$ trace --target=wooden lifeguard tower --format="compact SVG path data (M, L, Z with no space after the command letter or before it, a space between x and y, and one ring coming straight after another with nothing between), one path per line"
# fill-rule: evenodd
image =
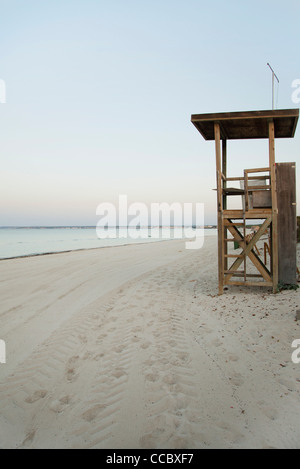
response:
M296 284L297 269L296 258L297 227L296 222L296 190L295 163L275 163L275 138L290 138L294 137L299 115L299 109L284 110L256 111L192 115L191 121L206 140L214 140L216 153L217 200L218 222L218 264L219 294L223 294L224 286L232 285L272 287L274 294L278 289L278 284ZM242 177L227 177L227 140L236 140L239 139L269 139L269 164L260 168L245 169ZM269 263L266 259L266 251L263 259L256 244L263 239L268 240L264 244L270 254ZM240 196L241 208L228 208L228 199L232 196ZM255 220L257 225L253 232L249 234L249 227ZM242 250L238 254L233 252L232 245ZM247 260L251 261L251 268L247 270ZM239 187L229 187L229 183L233 185L239 184ZM229 266L230 258L233 262Z

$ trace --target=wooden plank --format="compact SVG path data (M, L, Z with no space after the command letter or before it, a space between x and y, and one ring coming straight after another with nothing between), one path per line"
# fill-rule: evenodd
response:
M224 252L223 231L223 224L222 215L219 211L218 216L218 291L219 295L223 295L224 275Z
M253 191L252 194L252 199L253 209L261 208L266 207L272 207L272 204L271 191L267 191L263 190L264 191Z
M247 171L244 171L244 188L245 198L244 205L245 211L248 211L249 209L249 200L248 183L248 175ZM245 218L245 213L244 216Z
M224 198L226 202L226 196L235 195L244 195L244 191L243 189L235 188L228 188L228 187L223 189L223 203L224 209L226 209L226 205L224 205Z
M224 230L222 214L223 204L222 197L221 158L221 149L220 126L217 122L214 125L215 150L216 154L216 166L217 188L218 210L218 287L219 295L223 294L224 270L224 247L223 236Z
M262 176L250 176L249 175L248 180L265 180L270 179L270 175L264 175Z
M244 277L244 273L246 272L242 271L238 271L234 273L233 273L232 277ZM259 274L255 274L247 273L247 277L252 278L264 278ZM229 273L230 273L229 271L225 271L224 274Z
M245 247L245 242L241 234L238 229L233 226L228 227L228 229L238 242L239 241L241 246L244 250L242 254L244 254L249 257L252 262L267 282L268 281L272 281L270 273L266 267L252 249L259 239L263 234L271 222L271 218L267 218L263 224L257 232L253 237L250 243ZM232 273L238 269L242 262L242 259L237 259L233 264L230 269ZM232 274L227 274L227 280L229 275L230 275L229 280Z
M249 210L246 214L246 218L249 219L263 219L268 218L271 214L272 216L272 209L258 209L254 210ZM225 210L227 211L223 211L223 218L226 219L243 219L244 214L243 210Z
M270 176L266 175L267 176L250 176L249 175L248 180L263 180L270 179ZM242 177L230 177L226 178L226 181L242 181L245 179Z
M227 236L227 228L226 226L225 228L223 224L223 252L224 257L223 266L223 272L222 274L224 279L224 271L228 269L228 245L226 241L225 240Z
M241 181L245 178L241 177L229 177L225 179L228 181Z
M206 114L198 114L190 116L193 124L206 140L214 140L214 123L217 121L221 129L221 138L226 140L233 139L239 139L268 138L268 123L271 118L275 124L276 138L290 138L294 136L295 131L299 115L299 109L290 109L286 110L251 111L243 112L220 113Z
M226 219L224 221L224 226L228 226L226 227L233 226L237 226L241 227L244 226L244 223L237 223L230 221Z
M215 140L216 162L216 174L217 190L218 208L218 212L222 211L222 180L221 176L222 172L221 167L221 146L220 133L220 129L219 124L215 123Z
M240 281L229 281L225 280L225 285L240 286L249 286L258 287L256 286L263 287L272 287L274 283L270 282L264 281L259 282L249 281L244 282Z
M264 167L262 168L257 168L245 169L245 172L249 173L264 172L268 172L270 171L270 167Z
M222 139L222 175L224 176L223 181L223 196L222 203L223 205L222 210L226 209L227 207L227 197L225 192L226 190L227 183L226 179L227 175L227 143L226 139ZM224 270L228 270L228 261L227 257L228 251L228 246L225 240L227 236L227 229L228 228L224 227L222 237L223 235L223 251L224 255L223 268L223 272L222 274L224 278ZM222 129L223 134L227 135L226 134L226 132Z
M230 258L243 258L243 255L237 254L225 254L225 257Z
M227 207L227 201L226 194L224 194L224 190L226 190L226 186L227 166L227 144L226 140L223 139L222 142L222 175L224 176L223 183L223 187L222 185L223 191L223 209L226 209Z
M276 293L278 285L278 243L277 220L277 215L278 211L277 202L276 176L275 157L275 131L274 122L270 120L269 125L269 162L271 179L272 207L272 233L271 242L272 264L273 290L274 293Z
M270 189L271 189L271 185L265 185L257 186L259 185L254 186L248 185L248 190L257 191L265 190Z
M224 127L220 121L218 121L218 122L220 126L220 133L222 137L223 140L227 140L228 138L228 134L226 128Z
M289 116L298 117L299 115L299 109L284 109L282 110L274 110L252 111L239 111L235 112L215 113L198 114L192 115L192 121L216 121L229 120L264 119L274 119L274 117L291 117Z
M263 278L264 278L266 282L271 282L272 284L272 278L270 273L266 266L260 259L253 250L248 256L257 269L261 274Z
M294 120L294 124L292 130L292 137L294 137L298 121L299 117L299 114Z
M297 282L297 231L296 208L296 178L295 163L276 163L276 170L277 195L278 209L278 282L281 284L288 284L295 285Z

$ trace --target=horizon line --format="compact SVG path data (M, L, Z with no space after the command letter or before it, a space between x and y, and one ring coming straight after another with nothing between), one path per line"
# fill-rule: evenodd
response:
M26 226L10 225L0 226L0 229L44 229L67 228L93 228L97 229L97 225L30 225ZM211 227L216 227L216 224L207 224L203 225L144 225L139 228L178 228L191 227L196 228ZM117 225L115 226L109 226L106 228L132 228L131 226L125 225L123 226Z

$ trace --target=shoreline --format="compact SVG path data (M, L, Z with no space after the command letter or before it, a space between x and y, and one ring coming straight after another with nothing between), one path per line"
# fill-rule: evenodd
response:
M109 241L117 242L117 244L111 244L97 245L102 241L106 242L107 239L101 240L100 238L90 239L81 238L77 239L63 239L55 240L55 238L43 239L43 238L35 240L34 237L21 243L17 239L15 242L13 237L11 241L4 240L2 251L12 251L12 255L6 255L5 252L1 258L0 256L0 261L15 259L50 255L95 249L101 249L107 247L114 247L149 243L176 240L181 239L189 241L195 238L180 238L172 236L172 231L171 236L166 238L154 236L141 236L136 239L124 238L125 237L109 238ZM28 228L20 227L13 230L27 230L25 231L35 230L39 231L56 230L58 227L40 227ZM71 231L74 229L84 230L90 230L90 227L61 227L57 229L63 229ZM217 235L210 228L206 228L204 231L204 237ZM20 251L19 244L30 245L29 249L21 249L26 252L23 254L19 254ZM36 241L37 242L42 245L40 251L36 252L34 250ZM49 250L47 245L51 243L56 242L56 246ZM1 227L4 231L12 228ZM75 241L78 247L73 247ZM62 245L67 244L66 248ZM18 254L14 254L16 250ZM11 249L10 245L14 246ZM41 251L44 247L44 252ZM61 248L59 244L63 246Z
M180 241L180 240L184 241L183 239L179 239L173 238L175 239L160 239L156 241L144 242L127 243L115 245L101 246L97 247L83 248L73 249L61 251L57 251L24 255L5 258L0 258L0 262L5 261L30 258L34 257L49 256L57 254L63 254L77 252L97 250L101 249L110 248L118 248L128 246L147 245L147 244L164 242L171 241ZM215 236L211 236L212 238Z
M136 242L120 244L103 246L73 249L68 249L68 250L39 253L28 254L17 256L2 258L0 258L0 262L2 261L6 261L18 259L24 259L33 257L48 256L58 254L62 254L76 252L96 250L108 248L115 248L127 246L147 245L148 244L164 242L173 241L178 241L189 242L189 240L193 241L194 238L169 238L167 239L158 239L154 241ZM208 236L204 234L204 238L214 238L218 235L213 234Z

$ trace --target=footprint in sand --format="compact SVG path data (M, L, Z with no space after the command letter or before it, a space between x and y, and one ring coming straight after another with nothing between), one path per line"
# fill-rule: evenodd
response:
M172 374L165 376L165 378L163 380L164 383L170 386L176 385L178 381L178 378L173 374Z
M159 378L158 374L154 373L148 373L145 377L145 379L146 381L155 382L159 380Z
M66 379L70 382L74 381L76 378L76 365L79 359L79 356L74 356L68 360L66 370Z
M50 405L50 410L55 413L62 413L67 405L70 404L71 400L69 396L65 396L61 398L61 399L53 401Z
M126 346L127 345L122 344L124 345L120 345L115 348L115 352L117 353L121 353L125 350Z
M170 439L169 446L172 449L184 449L192 447L193 448L195 444L192 440L182 436L177 436Z
M147 360L143 362L143 366L146 368L149 367L149 368L153 366L156 362L156 360L152 359L148 359L150 360Z
M88 340L86 336L82 334L81 333L78 337L80 341L82 344L86 344Z
M124 371L125 370L121 368L117 368L112 374L113 377L117 379L120 379L122 377L127 375L128 374Z
M35 430L32 430L27 433L25 438L22 443L22 446L27 446L33 442L36 432Z
M190 355L184 352L181 352L176 355L176 356L171 358L169 363L175 366L182 366L190 361Z
M92 407L84 412L81 417L82 417L82 419L88 422L93 422L97 417L103 408L107 407L103 404L97 404Z
M103 333L105 334L101 334L100 337L99 335L97 339L102 341L104 339L107 337L107 334Z
M40 400L45 398L47 394L47 391L45 390L37 390L39 391L35 391L34 394L33 394L25 399L25 402L29 404L32 404Z
M140 342L141 339L137 336L135 335L131 340L131 342L135 343Z
M141 344L141 348L145 350L149 348L151 346L151 342L147 341L149 342L143 342L145 343Z
M156 448L155 444L156 440L155 436L151 433L148 433L141 437L139 441L140 447L144 449L152 449Z
M104 353L99 353L101 354L98 354L94 356L93 355L93 360L96 361L98 361L102 359L105 355Z

